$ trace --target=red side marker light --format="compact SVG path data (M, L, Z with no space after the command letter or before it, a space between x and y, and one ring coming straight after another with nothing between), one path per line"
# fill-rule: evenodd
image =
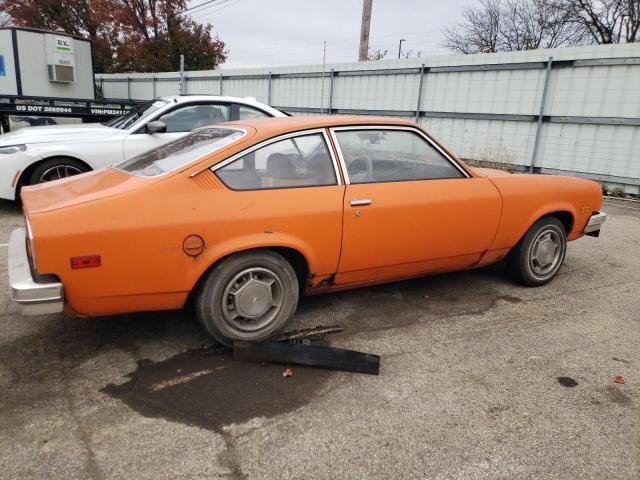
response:
M87 256L80 256L71 258L71 268L74 269L89 268L100 267L101 263L101 259L99 255L91 255Z

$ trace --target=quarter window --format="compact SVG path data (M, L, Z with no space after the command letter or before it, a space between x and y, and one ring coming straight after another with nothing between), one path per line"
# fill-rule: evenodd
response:
M115 165L112 168L138 176L151 177L157 176L176 169L203 157L240 139L246 134L241 130L227 128L203 128L174 141L160 146Z
M324 138L322 134L310 134L275 142L249 153L214 172L230 188L236 190L251 190L336 185L337 181L332 159Z
M239 109L238 114L240 120L263 118L270 116L261 111L254 108L242 105L239 105Z
M415 132L400 130L359 130L337 131L336 135L344 158L350 182L354 184L363 183L386 182L418 180L460 178L464 176L459 170L434 147L421 136Z

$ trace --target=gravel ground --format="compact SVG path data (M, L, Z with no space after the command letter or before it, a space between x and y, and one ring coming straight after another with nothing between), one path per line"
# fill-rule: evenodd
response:
M151 478L290 478L515 479L640 479L640 324L640 203L607 200L604 210L610 215L600 239L584 238L570 244L565 264L557 280L542 288L530 289L511 284L500 266L303 299L293 327L340 323L345 331L330 338L333 345L382 355L379 377L294 367L292 378L281 377L284 366L233 363L229 352L215 347L187 312L167 312L82 320L61 316L23 318L9 300L5 272L0 281L0 478ZM22 222L18 206L0 203L0 243ZM6 271L6 246L1 246L0 265ZM614 384L613 376L622 374L625 384Z

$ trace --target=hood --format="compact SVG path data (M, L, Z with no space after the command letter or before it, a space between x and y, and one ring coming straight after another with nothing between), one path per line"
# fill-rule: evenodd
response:
M29 215L51 211L102 199L130 191L143 185L149 184L153 180L145 178L136 177L110 168L104 168L90 172L42 184L24 187L21 191L21 197L24 209Z
M477 175L483 177L499 177L508 176L512 174L507 171L489 168L473 167L467 167Z
M122 132L122 130L105 126L99 123L93 123L89 124L75 124L43 126L27 127L0 135L0 146L20 144L32 144L48 142L63 142L93 140L105 138Z

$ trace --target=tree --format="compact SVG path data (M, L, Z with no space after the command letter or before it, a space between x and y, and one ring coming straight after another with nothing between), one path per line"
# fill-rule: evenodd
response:
M12 22L11 18L7 12L6 13L6 8L4 4L4 0L0 0L0 27L3 27L10 26Z
M186 8L186 0L4 0L6 10L17 25L52 30L61 30L70 34L84 36L92 40L95 72L162 71L178 70L180 54L185 55L186 65L192 69L212 69L226 60L225 45L214 32L212 24L202 25L181 12Z
M384 59L388 54L388 50L379 50L381 49L373 50L369 49L367 56L367 61L376 61Z
M468 53L527 50L597 43L613 43L637 41L640 24L640 0L480 0L480 7L467 7L463 12L463 22L443 29L445 39L442 45L455 52Z
M570 21L581 28L593 43L603 44L622 43L632 43L640 40L639 30L640 26L640 0L554 0L554 6L567 15Z

